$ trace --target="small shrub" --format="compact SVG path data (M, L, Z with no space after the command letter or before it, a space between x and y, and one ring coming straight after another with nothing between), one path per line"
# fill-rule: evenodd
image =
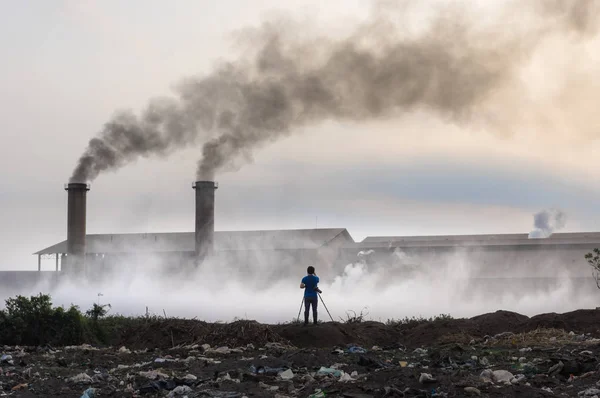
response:
M346 318L345 320L341 318L339 319L344 323L350 324L357 323L361 323L366 320L365 319L368 314L367 307L366 307L361 310L360 314L357 315L355 311L351 310L347 311L346 314ZM350 315L350 312L352 312L352 315ZM364 312L367 311L366 313Z
M87 311L86 312L86 316L88 316L92 321L97 322L99 318L101 318L105 316L108 312L107 307L111 309L111 304L99 305L95 303L94 303L92 308Z

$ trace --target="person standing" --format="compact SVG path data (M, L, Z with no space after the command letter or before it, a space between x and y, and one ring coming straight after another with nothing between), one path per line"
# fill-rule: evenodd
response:
M308 325L309 321L309 310L312 305L313 320L315 325L317 324L318 316L317 310L318 302L318 294L317 294L319 279L315 272L315 269L312 265L307 268L307 275L301 279L300 289L305 289L304 296L305 313L304 314L304 326Z

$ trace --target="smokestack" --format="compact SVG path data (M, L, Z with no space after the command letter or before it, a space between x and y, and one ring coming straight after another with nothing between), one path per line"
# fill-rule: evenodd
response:
M196 192L195 236L195 248L197 259L201 262L208 256L212 256L214 249L214 213L215 191L218 187L218 184L212 181L197 181L192 185Z
M65 185L65 190L68 191L68 210L67 233L67 266L65 270L74 273L83 273L85 265L86 243L86 195L90 188L89 184L83 183L69 183Z

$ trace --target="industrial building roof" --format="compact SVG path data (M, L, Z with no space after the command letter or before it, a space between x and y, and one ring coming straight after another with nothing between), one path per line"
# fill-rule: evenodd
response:
M315 249L321 247L341 235L348 241L354 242L345 228L328 228L323 229L270 230L256 231L215 231L214 238L214 246L216 251L247 250ZM86 253L125 253L158 252L195 252L195 232L181 232L179 233L98 234L92 234L86 235ZM33 253L37 255L43 254L67 253L67 240Z
M465 235L429 236L373 236L365 238L364 240L353 246L358 248L411 247L450 247L473 246L513 246L558 245L600 245L600 233L596 232L583 232L581 233L555 233L547 238L529 238L529 234L499 234Z

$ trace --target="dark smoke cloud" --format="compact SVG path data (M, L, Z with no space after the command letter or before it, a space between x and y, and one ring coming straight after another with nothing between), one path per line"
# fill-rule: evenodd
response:
M529 233L529 238L548 238L556 231L562 229L566 224L566 215L563 211L556 209L548 209L535 214L534 217L534 229Z
M198 164L197 179L213 179L216 172L235 169L239 162L251 160L253 150L289 134L300 127L330 120L343 120L357 122L392 118L417 109L428 110L454 123L469 124L498 90L516 83L515 74L533 53L541 38L550 33L590 35L597 27L596 10L599 2L583 0L546 0L528 3L516 2L504 15L531 14L531 24L524 33L511 34L511 29L501 23L486 30L479 29L457 5L444 8L423 33L416 35L402 34L402 14L408 7L395 7L399 14L388 18L385 12L374 12L373 18L347 37L337 40L325 37L313 37L293 25L269 23L253 33L252 42L261 44L249 47L249 55L220 66L208 76L184 80L179 86L176 99L154 100L139 118L130 113L120 114L104 126L98 137L91 140L72 176L72 181L92 180L104 171L117 169L140 157L168 155L176 150L193 145L203 145L202 158Z

